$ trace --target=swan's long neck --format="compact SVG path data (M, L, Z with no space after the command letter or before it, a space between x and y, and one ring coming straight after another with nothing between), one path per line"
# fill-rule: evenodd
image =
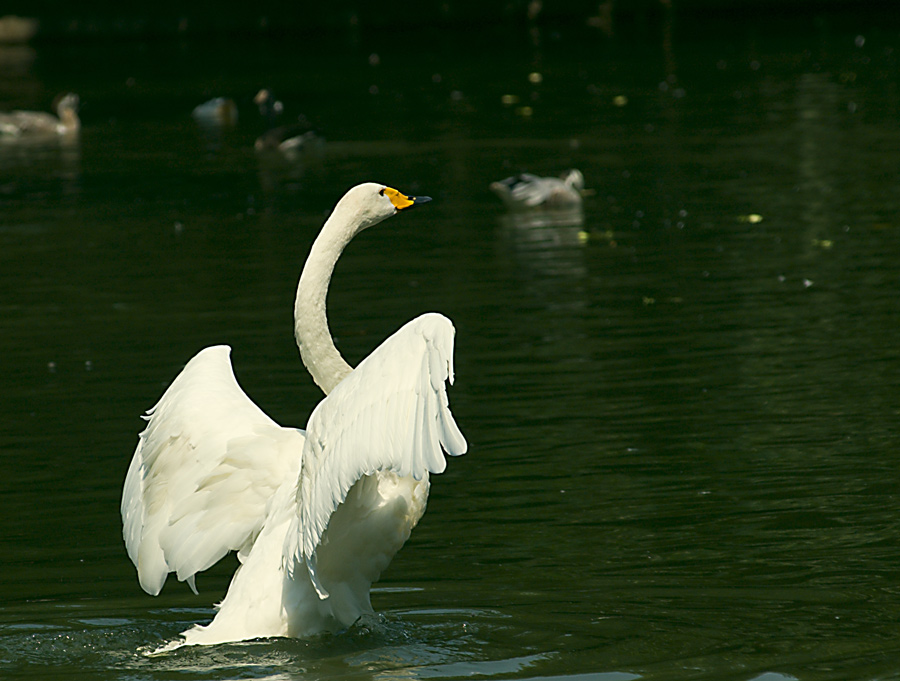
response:
M345 377L352 371L352 367L344 360L335 346L328 327L326 311L326 299L329 285L335 265L341 253L357 231L348 227L352 220L338 207L327 221L313 244L300 278L295 303L295 337L304 363L316 383L327 395Z

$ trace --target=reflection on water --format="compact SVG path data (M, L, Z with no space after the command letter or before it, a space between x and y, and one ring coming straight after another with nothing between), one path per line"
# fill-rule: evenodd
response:
M583 229L584 213L580 208L575 210L535 210L510 212L500 218L506 240L521 265L535 274L550 276L568 275L579 276L585 274L582 251L589 235Z
M14 142L0 141L0 196L5 196L7 200L17 202L23 199L31 201L40 196L73 197L79 193L81 185L81 152L78 138L63 137L59 139L18 140Z
M33 48L23 45L4 45L0 44L0 67L6 75L6 78L24 76L30 72L37 53Z
M0 448L0 513L7 521L0 536L0 675L16 680L69 672L99 678L588 678L832 679L896 677L900 545L895 467L900 366L896 356L898 252L898 33L863 18L845 17L785 26L754 24L700 30L683 21L656 29L616 25L612 39L595 28L533 26L515 34L429 35L419 43L363 33L343 43L200 46L41 46L39 63L0 72L0 90L20 107L42 109L55 93L72 87L82 93L84 129L79 145L0 146ZM149 658L139 652L212 615L235 562L200 576L200 597L173 584L156 600L141 594L121 543L117 502L143 413L190 356L206 344L231 343L242 386L281 423L302 424L319 395L300 365L291 336L290 309L300 265L323 218L350 184L371 178L435 197L426 209L359 236L340 263L328 304L344 355L358 360L407 319L428 310L443 310L457 325L456 381L449 399L472 450L434 482L428 512L372 597L380 616L336 635L305 641L264 641ZM273 160L253 150L261 130L251 100L262 72L287 106L325 124L327 141L314 158ZM508 212L487 187L522 168L545 177L578 167L595 191L577 212ZM192 107L217 93L228 93L241 109L237 125L209 139L190 118Z
M803 205L801 218L806 227L807 247L814 248L834 238L832 217L839 201L840 192L833 182L838 173L835 164L836 157L833 151L842 141L835 133L840 127L840 111L842 103L850 110L857 106L852 102L843 103L839 84L832 82L832 74L806 73L800 75L797 80L796 107L798 118L796 126L799 179L796 187Z

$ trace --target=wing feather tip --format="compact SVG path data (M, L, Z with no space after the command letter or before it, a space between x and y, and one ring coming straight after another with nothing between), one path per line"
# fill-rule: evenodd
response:
M306 558L306 567L312 583L321 601L329 598L330 594L321 583L319 579L315 564L315 557L314 554Z

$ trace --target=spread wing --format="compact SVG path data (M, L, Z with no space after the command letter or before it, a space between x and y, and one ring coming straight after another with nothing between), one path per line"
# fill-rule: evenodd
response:
M453 380L453 351L454 329L450 321L441 315L432 313L414 319L392 335L355 368L316 408L309 419L297 492L299 531L289 533L285 549L288 569L293 574L296 564L305 564L321 598L328 597L315 575L315 552L332 515L345 499L351 487L364 476L387 470L420 480L428 473L441 473L446 467L445 453L458 456L466 452L467 445L450 412L445 383Z
M304 438L302 431L278 426L255 405L240 388L232 371L229 346L208 347L193 357L145 418L149 423L141 435L125 480L121 505L125 544L145 592L158 595L170 571L194 588L194 574L211 566L231 550L248 551L263 525L273 493L285 480L296 481Z

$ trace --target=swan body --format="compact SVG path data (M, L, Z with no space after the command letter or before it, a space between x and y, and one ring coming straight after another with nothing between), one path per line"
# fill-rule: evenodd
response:
M211 624L193 627L159 651L186 645L211 644L265 637L299 637L346 628L371 609L369 590L425 512L430 474L445 470L445 454L463 455L468 447L449 410L445 384L453 382L453 325L437 312L423 315L405 324L353 369L342 359L329 334L324 302L336 259L356 233L427 199L411 198L385 186L369 183L352 188L337 205L313 245L300 278L295 306L295 333L303 362L326 396L312 412L305 431L276 424L245 395L234 377L228 346L207 347L192 358L149 412L124 483L121 507L125 545L145 592L158 595L170 571L196 591L194 577L234 550L240 563Z
M490 189L501 198L508 207L514 209L533 209L537 208L560 209L572 209L581 207L584 188L584 178L580 171L573 169L561 177L541 177L528 173L524 173L491 183Z
M56 106L57 116L44 112L24 111L19 110L10 112L0 113L0 139L28 139L46 137L74 135L80 131L80 120L78 116L79 97L75 94L69 93L60 98Z

